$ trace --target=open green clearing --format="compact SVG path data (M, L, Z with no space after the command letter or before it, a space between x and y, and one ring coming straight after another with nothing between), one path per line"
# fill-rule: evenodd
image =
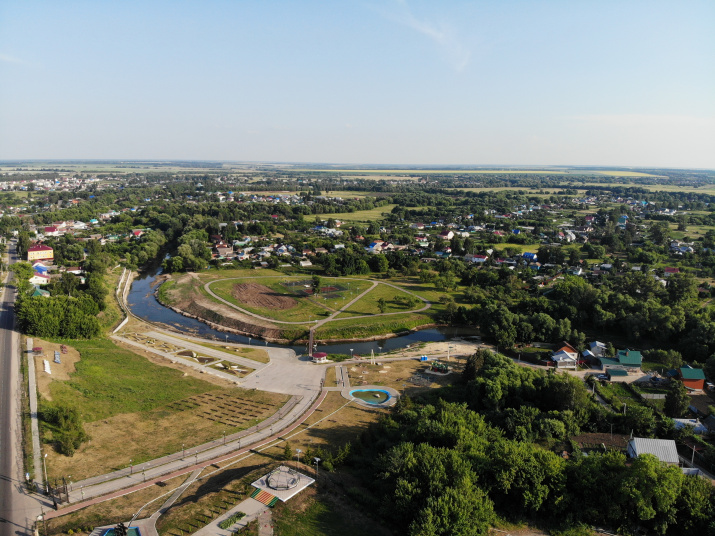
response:
M376 314L380 313L378 305L378 300L382 297L386 302L385 313L408 311L421 308L426 304L421 300L412 307L408 307L404 300L410 298L409 294L390 286L382 284L379 284L346 310L336 317L339 319L357 315Z
M371 283L367 281L321 277L321 293L312 297L311 280L305 277L280 278L232 279L214 282L209 288L217 295L235 305L253 313L279 321L296 322L308 322L319 319L342 307L361 292L369 288ZM243 283L261 285L268 288L278 297L287 297L293 299L295 305L286 309L263 307L256 304L257 297L238 299L233 296L235 286Z
M364 210L352 212L326 214L321 216L348 222L372 222L383 218L392 211L392 209L398 205L390 204L381 207L377 207L369 210Z
M213 390L219 388L208 382L188 377L183 377L181 372L171 368L159 366L128 350L119 347L106 338L87 341L72 341L68 342L81 353L81 359L76 366L76 371L68 382L53 382L50 387L53 401L74 406L79 410L85 422L89 422L107 418L122 413L129 413L147 411L183 398Z
M187 449L220 438L224 432L230 434L253 426L274 413L289 398L285 395L226 387L200 379L175 368L163 366L103 339L68 342L80 352L81 359L75 364L76 370L67 381L53 380L49 387L54 404L77 408L91 441L83 443L71 458L60 454L51 449L46 449L48 473L52 477L72 475L75 480L123 468L132 460L135 465L179 451L184 444ZM43 422L41 428L42 437L49 440L51 427ZM117 445L121 445L121 456L117 456ZM41 401L41 408L48 403Z

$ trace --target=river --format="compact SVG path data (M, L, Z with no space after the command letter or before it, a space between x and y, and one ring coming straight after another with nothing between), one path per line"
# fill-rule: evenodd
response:
M134 280L127 297L127 303L133 314L148 321L159 323L190 334L216 340L262 346L286 346L268 343L259 339L218 331L195 319L184 316L160 304L154 295L156 277L161 274L161 267L140 274ZM477 334L472 330L454 327L423 329L402 336L373 341L327 344L318 346L318 351L337 354L369 355L373 350L377 354L406 347L423 342L438 342ZM305 345L289 346L299 354L306 351Z

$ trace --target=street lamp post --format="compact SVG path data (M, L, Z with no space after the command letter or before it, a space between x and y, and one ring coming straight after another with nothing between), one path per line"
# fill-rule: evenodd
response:
M251 343L251 337L248 337L248 344L250 347Z
M182 443L182 460L185 459L185 445L186 444Z
M353 357L353 350L355 349L351 348L350 350L351 354L351 360Z
M45 453L43 459L43 463L45 479L46 494L49 495L49 483L47 475L46 462L47 453Z
M299 465L300 463L300 456L302 452L302 450L300 449L296 449L297 461ZM296 464L296 469L297 471L298 467Z
M315 472L316 478L317 480L318 472L318 465L321 460L320 458L316 457L313 460L315 464Z
M223 443L225 446L226 442L226 431L223 431Z
M198 453L195 453L195 464L198 464Z
M130 475L133 474L133 459L130 459Z

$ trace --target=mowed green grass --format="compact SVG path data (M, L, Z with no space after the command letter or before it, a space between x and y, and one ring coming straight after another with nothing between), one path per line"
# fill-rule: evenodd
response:
M215 384L185 376L178 370L153 364L145 358L125 349L119 347L106 338L87 341L71 341L71 345L80 352L81 358L69 380L61 382L52 382L50 386L53 401L78 408L84 422L91 422L125 413L146 412L180 399L219 389Z
M322 215L325 219L330 218L347 222L371 222L379 220L383 218L393 210L393 208L398 205L392 204L379 207L373 209L351 212L338 213Z
M385 299L386 305L385 313L402 312L421 308L426 304L420 300L416 306L409 308L403 303L399 303L396 299L403 298L409 298L409 294L405 292L383 284L378 284L377 286L339 315L336 317L339 319L346 318L351 316L376 314L380 313L377 301L381 298Z

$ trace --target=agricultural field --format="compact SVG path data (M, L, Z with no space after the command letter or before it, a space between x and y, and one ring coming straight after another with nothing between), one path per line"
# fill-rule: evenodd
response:
M183 443L187 448L220 438L224 431L230 434L252 426L270 416L287 400L287 396L228 387L228 383L211 377L211 382L198 378L198 372L179 365L163 366L167 361L148 355L144 357L106 340L72 341L66 361L67 369L60 375L59 365L53 364L53 377L49 382L40 362L36 365L40 389L41 409L49 404L76 408L92 441L84 443L71 458L48 448L47 468L50 478L71 475L76 480L122 468L128 465L130 458L136 465L180 450ZM45 439L51 439L54 425L44 424L40 432ZM55 343L35 341L49 352ZM122 458L117 457L117 444L122 444Z

